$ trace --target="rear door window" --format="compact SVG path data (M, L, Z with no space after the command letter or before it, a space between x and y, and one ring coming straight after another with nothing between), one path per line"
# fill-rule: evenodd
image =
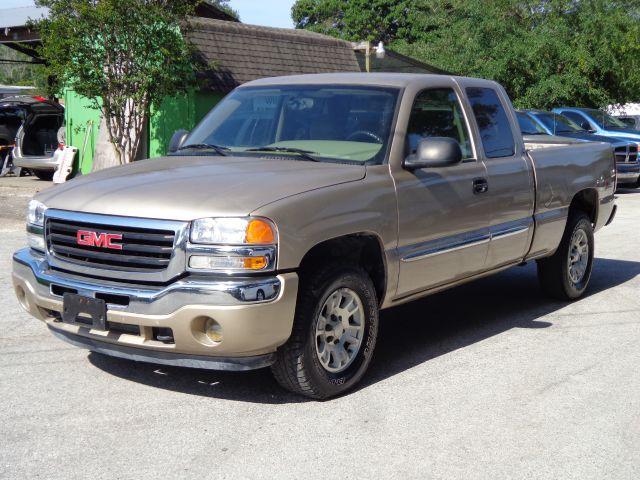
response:
M513 156L515 153L515 143L513 133L506 112L495 91L490 88L469 87L466 91L478 125L486 158L495 158Z
M0 108L0 126L4 126L8 128L14 128L17 130L22 123L26 117L26 111L23 109L6 107L4 108Z

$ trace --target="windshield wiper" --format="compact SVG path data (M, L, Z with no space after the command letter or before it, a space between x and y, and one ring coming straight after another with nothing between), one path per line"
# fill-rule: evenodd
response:
M213 150L217 153L222 156L226 156L228 155L227 151L231 150L227 147L221 146L213 144L203 143L196 144L184 145L177 149L179 151L190 149L205 150L210 149L208 150Z
M276 147L264 146L262 147L258 147L246 149L245 151L252 152L262 152L260 151L269 152L274 152L295 153L299 155L303 158L312 161L317 162L321 161L310 154L316 154L316 152L290 147Z

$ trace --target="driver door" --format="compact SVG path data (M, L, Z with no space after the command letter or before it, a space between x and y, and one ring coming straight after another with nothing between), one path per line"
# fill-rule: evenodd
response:
M483 270L490 242L489 225L491 217L491 202L486 190L481 187L487 182L487 170L483 161L475 156L468 123L456 91L450 87L424 89L416 95L407 125L405 156L414 153L420 139L431 137L448 137L457 140L461 147L464 159L459 163L451 166L419 169L414 171L402 169L394 173L397 189L399 217L399 245L400 269L397 296L407 296L470 276Z

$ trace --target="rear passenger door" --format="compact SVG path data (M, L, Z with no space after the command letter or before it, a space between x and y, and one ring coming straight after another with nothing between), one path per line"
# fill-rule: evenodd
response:
M486 166L488 177L488 196L491 201L491 216L489 228L491 239L486 266L488 270L508 264L521 261L528 249L533 235L534 182L532 169L524 151L520 134L509 99L501 88L493 88L486 83L476 86L466 86L465 91L475 118L480 141L479 156Z

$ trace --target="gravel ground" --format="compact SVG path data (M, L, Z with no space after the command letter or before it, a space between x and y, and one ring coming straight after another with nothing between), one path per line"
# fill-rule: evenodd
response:
M314 403L282 392L266 370L243 373L222 373L138 364L88 353L54 339L42 324L21 311L9 287L0 299L0 478L22 479L129 478L313 478L624 479L640 479L640 320L638 295L640 267L637 229L640 222L640 192L621 192L616 222L596 235L597 259L588 297L571 304L550 301L538 291L534 265L518 268L383 313L380 336L374 362L359 389L339 399ZM21 216L26 196L8 200L21 215L2 220L0 250L0 279L10 284L11 252L25 243Z

